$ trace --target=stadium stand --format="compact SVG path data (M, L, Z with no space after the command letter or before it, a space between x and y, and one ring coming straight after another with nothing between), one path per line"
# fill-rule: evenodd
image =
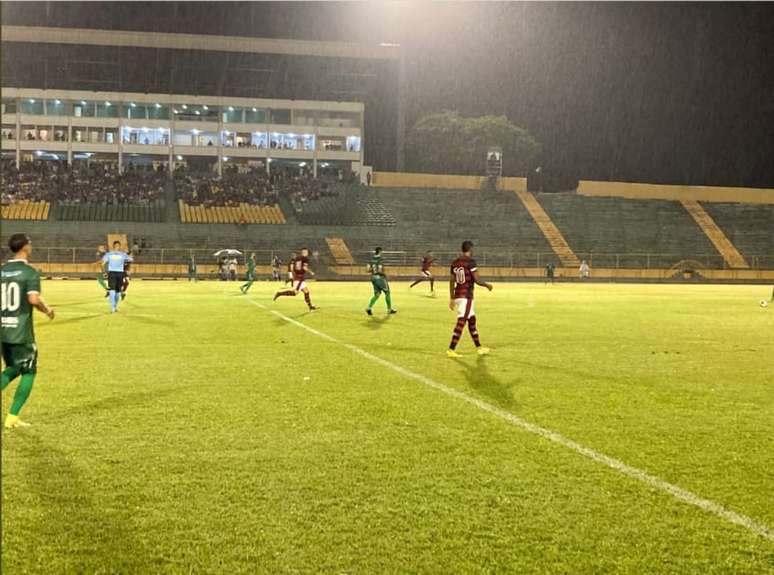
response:
M749 266L743 257L723 232L717 225L714 220L704 209L699 203L693 200L682 200L681 203L686 210L710 240L718 251L723 257L727 265L732 268L749 268Z
M748 263L755 267L761 267L774 268L774 207L769 204L708 203L701 204L729 239L744 256Z
M610 197L589 197L571 193L543 193L536 196L540 204L559 228L579 258L590 260L595 266L628 267L670 267L681 260L690 259L701 261L709 267L724 267L722 258L710 241L679 202L662 200L639 200Z

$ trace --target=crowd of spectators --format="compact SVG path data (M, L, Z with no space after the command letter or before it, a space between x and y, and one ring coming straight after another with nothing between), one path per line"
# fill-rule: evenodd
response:
M225 170L222 177L218 178L211 174L202 174L190 173L184 170L175 171L175 187L178 199L181 199L189 205L202 205L206 207L227 206L237 206L242 203L264 206L268 206L276 204L278 200L278 191L264 170L252 170L245 172L240 172L234 169Z
M4 204L24 200L58 202L64 204L75 204L94 203L147 205L163 197L166 175L160 172L143 170L132 167L120 175L115 163L95 163L69 168L65 162L51 160L27 162L21 163L21 169L17 170L13 161L3 160L2 171L2 200Z
M262 169L243 171L233 168L225 170L221 179L210 173L193 173L182 169L175 172L175 184L178 198L190 205L202 205L206 207L227 206L237 206L241 203L260 205L275 205L281 197L287 198L296 212L301 212L308 203L327 197L338 196L337 177L327 177L314 178L309 171L274 169L270 175Z

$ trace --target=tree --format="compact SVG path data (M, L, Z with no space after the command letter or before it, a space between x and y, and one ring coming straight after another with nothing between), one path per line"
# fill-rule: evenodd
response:
M429 114L418 120L411 129L408 138L408 164L411 170L420 172L471 175L483 175L485 171L486 152L490 146L500 146L503 151L503 175L525 176L532 167L540 150L540 145L527 130L514 125L504 116L462 117L457 111L446 111Z

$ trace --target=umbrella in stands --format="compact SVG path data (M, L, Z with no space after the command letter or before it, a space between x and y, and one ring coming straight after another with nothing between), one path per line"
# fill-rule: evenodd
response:
M215 258L226 257L232 257L241 256L243 253L235 249L221 249L213 254Z

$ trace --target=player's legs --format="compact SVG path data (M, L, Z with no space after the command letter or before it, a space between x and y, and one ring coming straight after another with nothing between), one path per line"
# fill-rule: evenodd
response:
M383 290L385 294L385 300L387 307L388 313L393 314L397 312L392 307L391 292L387 281L386 279L382 281L384 285Z
M422 276L417 279L412 283L410 284L410 288L412 288L424 281L425 281L426 278Z
M5 422L5 427L9 428L25 426L19 419L19 413L29 397L35 380L37 361L37 349L35 343L31 344L4 344L3 349L3 355L7 366L2 375L2 388L5 389L12 380L21 375L21 379L13 398L10 410Z
M108 282L111 312L117 311L119 296L123 281L122 273L117 272L108 272Z
M368 304L366 311L367 315L372 315L372 309L375 304L378 300L381 294L381 288L376 281L372 279L373 295Z
M305 301L307 305L310 310L313 310L318 309L312 304L309 289L305 286L303 286L301 290L303 292Z
M240 287L240 291L241 291L246 294L249 290L255 280L255 278L253 274L248 274L247 280L245 284L244 284Z
M121 291L121 295L120 293L121 300L124 300L129 286L129 280L128 276L125 275L122 282Z

